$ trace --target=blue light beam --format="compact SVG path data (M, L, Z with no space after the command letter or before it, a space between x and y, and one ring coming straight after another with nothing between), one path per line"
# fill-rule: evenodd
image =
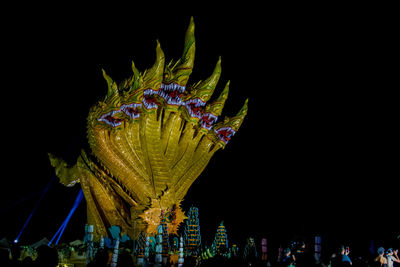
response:
M49 247L57 236L58 236L55 245L57 245L63 233L73 214L83 199L84 195L82 189L81 189L78 194L78 195L75 200L75 202L73 206L68 215L49 243L48 245Z
M19 233L17 237L14 241L14 243L18 243L21 236L27 226L33 215L39 206L40 203L47 192L50 188L53 183L53 182L55 179L56 175L53 175L49 182L49 183L44 190L43 190L41 195L34 208L30 214L22 228Z

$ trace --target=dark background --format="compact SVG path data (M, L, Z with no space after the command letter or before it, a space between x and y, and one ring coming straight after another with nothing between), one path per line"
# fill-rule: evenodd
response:
M157 9L122 6L77 6L61 4L57 6L14 7L3 11L13 13L2 24L2 95L3 171L1 175L1 237L15 238L40 197L40 191L46 187L54 174L47 157L49 151L74 163L82 148L86 148L86 117L90 107L104 96L107 89L101 73L103 67L116 82L131 76L131 59L140 71L153 66L157 38L160 42L168 61L181 57L185 32L191 16L195 19L196 52L195 67L189 83L208 78L220 55L222 59L222 75L215 94L219 94L227 81L231 80L230 94L224 109L224 115L233 116L249 97L249 112L241 128L224 150L218 151L202 174L191 187L183 203L184 211L192 205L200 208L200 221L204 242L211 242L219 223L223 220L231 242L240 243L250 236L271 238L280 242L298 235L309 237L320 233L327 241L352 242L373 239L390 242L400 233L399 222L398 129L398 39L397 18L391 13L392 7L360 6L256 6L252 5L197 8L182 10L153 6ZM21 242L33 242L45 236L50 239L67 215L80 188L65 188L55 179L21 237ZM85 206L83 202L74 215L62 239L68 241L84 237Z

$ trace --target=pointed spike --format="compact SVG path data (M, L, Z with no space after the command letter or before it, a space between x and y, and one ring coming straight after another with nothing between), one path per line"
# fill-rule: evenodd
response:
M144 79L145 87L155 89L153 90L158 90L161 85L162 80L164 71L165 59L164 53L161 48L159 41L157 39L156 56L156 60L154 64L151 69L147 70L144 75Z
M192 34L194 33L194 26L195 28L194 20L193 16L191 16L189 24L187 31L187 36L189 32Z
M212 74L209 78L199 84L195 89L195 97L199 97L203 102L207 102L211 97L216 87L220 77L221 73L221 58L220 56Z
M104 79L107 81L109 87L111 87L113 82L112 78L106 74L105 70L103 68L102 71Z
M214 71L215 73L217 71L220 75L221 71L221 60L222 62L221 57L220 55L219 57Z
M219 99L223 100L224 101L228 98L230 85L230 81L229 79L225 86L223 90L218 98Z
M223 104L221 105L224 106L225 102L227 99L229 94L230 80L226 83L226 84L223 90L219 96L215 101L215 102L219 102Z
M209 105L207 105L205 112L209 112L215 115L216 116L220 116L222 113L223 108L226 101L228 97L230 81L229 80L225 86L225 87L221 93L218 98Z
M113 92L117 91L118 89L118 87L116 83L115 82L112 84L112 88Z
M135 79L138 75L139 77L139 71L136 67L133 60L132 61L131 67L135 77Z
M236 116L238 116L243 117L247 115L248 107L248 97L245 101L244 105L242 107L239 112L238 112Z
M193 69L195 56L195 51L194 22L193 18L192 16L188 28L186 32L183 53L181 58L174 64L169 64L166 69L168 69L168 74L165 78L165 82L170 83L176 83L182 86L186 86L186 85L191 74Z
M107 81L108 86L108 90L107 95L108 97L113 95L116 90L118 90L117 87L116 83L113 81L111 77L107 75L104 69L102 69L104 79Z
M133 75L130 82L131 84L131 89L134 90L135 90L140 87L140 82L141 76L139 71L135 66L134 62L132 59L132 63L131 67L133 72Z
M220 56L213 71L212 75L201 84L198 86L203 89L209 88L213 90L214 90L219 80L221 73L221 58Z
M172 58L169 63L168 62L167 67L168 67L172 69L174 67L176 66L173 66L177 64L176 63Z
M248 100L247 98L244 104L235 117L231 118L229 123L232 128L236 131L239 129L244 119L247 114L248 108Z
M184 50L182 58L185 61L187 61L192 55L194 58L194 48L192 52L193 54L188 54L191 47L194 46L195 42L194 32L195 28L195 26L193 16L192 16L187 30L186 33L185 37Z
M165 62L164 53L161 48L161 46L159 41L157 38L156 43L157 43L156 50L156 56L158 61L161 61L162 59L163 63Z

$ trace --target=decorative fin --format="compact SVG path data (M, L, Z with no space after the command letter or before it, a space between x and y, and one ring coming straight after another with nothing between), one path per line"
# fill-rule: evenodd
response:
M239 129L244 119L247 114L248 108L248 99L246 99L244 104L240 110L235 117L232 118L231 121L232 128L236 131Z
M146 71L143 78L144 85L144 89L148 89L157 90L161 87L161 82L162 84L164 70L165 60L164 52L162 50L159 42L157 39L156 56L156 60L152 68Z
M206 106L205 111L205 113L211 113L216 116L220 116L222 113L223 108L226 101L228 97L229 91L230 81L228 81L220 95L217 99L210 104Z
M190 75L193 69L195 56L195 44L194 29L195 29L193 17L192 16L188 28L186 32L184 47L183 53L181 58L175 63L172 60L167 66L164 75L164 81L166 84L175 83L181 86L186 86Z
M205 103L210 99L215 89L220 77L221 73L221 57L219 57L219 59L217 63L211 76L207 79L199 84L193 89L192 96L194 98L198 97L199 98Z
M189 65L193 68L195 52L195 39L194 34L195 26L193 17L191 17L190 22L188 28L186 32L185 38L184 51L181 60L187 64L189 67Z
M140 82L141 76L139 70L136 68L134 63L132 59L132 63L131 67L133 72L133 75L131 81L132 84L131 85L132 90L135 90L139 88L140 86Z
M138 104L142 103L143 97L143 92L144 90L142 84L143 86L143 77L139 71L135 66L134 62L132 60L132 64L131 66L133 73L132 77L129 78L128 85L128 90L124 92L124 98L123 103L130 105L133 103Z
M106 81L107 81L108 87L107 97L111 97L112 96L116 93L118 93L118 89L117 84L113 81L111 77L107 75L104 69L102 69L103 76Z
M224 89L218 98L210 104L207 104L202 115L201 122L200 120L201 126L201 130L203 133L207 133L208 129L209 131L213 125L217 122L218 118L222 113L223 108L226 100L228 97L230 81L228 81Z
M241 125L244 119L247 114L248 106L248 99L246 99L245 103L237 114L237 115L231 118L227 117L225 117L223 122L216 123L214 127L213 125L213 131L208 136L212 139L223 148L224 148L226 144L230 141L233 135L237 132Z
M49 158L51 165L55 168L55 172L61 183L66 186L70 187L74 185L78 182L79 182L79 175L75 166L70 167L65 161L60 158L57 157L50 153L48 153Z

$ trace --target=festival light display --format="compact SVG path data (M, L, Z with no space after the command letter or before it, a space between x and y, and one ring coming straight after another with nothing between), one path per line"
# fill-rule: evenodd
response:
M187 215L188 218L185 225L184 232L185 250L188 255L192 256L196 256L199 254L199 250L201 245L201 237L199 219L198 208L194 207L191 207L188 212Z
M254 238L250 237L247 240L246 245L244 249L243 256L245 259L250 258L257 258L258 256L255 243Z
M169 257L170 247L169 238L168 227L166 217L166 216L163 211L162 214L161 221L162 233L162 253L163 263L166 264Z
M138 265L142 265L146 260L148 255L146 255L146 247L148 251L149 250L149 246L147 238L149 236L145 236L143 232L141 232L138 237L136 241L135 253L137 256L137 263Z
M261 241L261 252L262 252L261 256L261 260L263 261L267 261L268 256L267 253L268 252L267 245L267 239L265 238L264 237Z
M176 234L179 226L186 217L179 205L194 181L202 172L215 152L224 147L238 130L247 114L247 100L236 116L228 117L218 121L229 92L229 81L216 100L208 103L216 87L221 74L221 59L219 59L211 76L203 81L187 85L188 80L194 65L195 50L194 23L192 18L186 33L183 54L179 60L165 64L165 55L158 40L156 50L156 61L151 68L140 72L132 62L133 76L118 84L103 71L103 75L108 85L107 96L90 109L87 119L87 136L91 151L88 153L83 150L75 165L69 166L65 161L50 154L50 160L61 183L70 187L80 182L86 200L88 224L94 225L94 239L98 240L102 236L107 236L107 229L114 224L121 228L122 233L126 233L133 238L137 238L140 232L155 235L164 211L169 233Z
M215 236L214 242L216 247L216 254L224 254L228 252L228 244L227 233L224 225L222 221L218 227L217 232Z

